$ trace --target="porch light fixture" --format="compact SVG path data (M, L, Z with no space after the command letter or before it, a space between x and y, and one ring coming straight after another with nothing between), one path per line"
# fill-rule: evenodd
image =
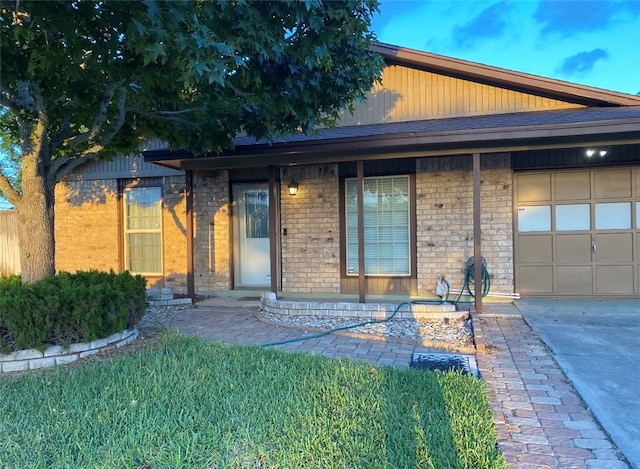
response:
M601 149L587 149L585 153L588 158L590 158L596 155L600 156L601 158L607 155L607 150Z
M291 196L295 196L297 194L298 190L298 183L297 183L292 179L288 186L289 192L289 193Z

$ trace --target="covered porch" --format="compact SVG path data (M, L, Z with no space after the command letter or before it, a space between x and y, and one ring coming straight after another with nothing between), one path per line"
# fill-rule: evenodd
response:
M451 278L455 288L463 283L465 259L473 256L476 278L482 278L483 241L491 245L487 263L501 271L502 283L497 290L504 294L515 294L513 268L510 273L507 266L513 262L513 212L512 173L521 168L597 167L638 163L638 153L634 146L639 143L640 109L636 107L595 109L591 108L382 124L323 130L312 136L298 135L281 142L263 143L240 139L232 152L196 157L181 151L153 150L145 152L146 161L185 171L187 180L187 204L188 278L189 294L194 296L196 272L194 258L213 255L194 248L194 196L200 189L194 185L194 177L219 179L221 174L227 174L230 216L238 213L239 207L234 208L233 185L261 183L268 200L263 209L268 221L268 232L263 242L268 244L267 272L260 287L281 296L291 293L357 294L357 302L364 303L375 294L427 297L432 293L439 274ZM410 258L406 275L371 275L367 272L364 203L365 179L383 176L406 175L409 212L413 218L408 227ZM468 226L457 245L442 238L438 244L433 242L434 236L452 217ZM347 178L354 182L356 204L350 215L358 229L345 234L345 195ZM241 269L233 259L240 255L235 246L230 257L230 290L252 288L251 284L243 285L236 273ZM317 282L307 289L292 286L294 276L328 278L325 289ZM445 273L432 253L446 257L455 251L458 266ZM591 160L584 155L591 147L610 148L607 159ZM474 284L473 306L478 313L483 311L481 285ZM470 196L458 196L438 204L439 194L463 190ZM499 230L494 229L496 209L509 219ZM455 171L459 179L441 183ZM306 245L299 243L298 233L304 233ZM489 181L496 171L500 174L496 181ZM305 258L316 259L315 263L302 263ZM499 201L492 197L499 189L501 193ZM234 229L248 229L246 224Z

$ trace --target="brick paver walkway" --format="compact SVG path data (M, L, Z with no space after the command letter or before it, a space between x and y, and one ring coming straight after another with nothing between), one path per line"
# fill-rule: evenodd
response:
M625 469L629 467L595 420L581 399L554 360L550 351L521 317L483 317L473 316L473 321L478 349L476 357L481 374L488 385L490 401L494 413L498 434L498 444L512 468L522 469L561 468L590 469Z
M481 375L487 384L498 433L498 444L512 468L523 469L565 468L584 469L629 469L553 359L551 353L513 308L501 311L507 315L499 314L500 306L480 317L474 314L474 331L478 345L476 357ZM255 303L218 300L211 300L183 311L171 319L169 326L188 334L229 343L259 345L290 340L310 335L303 331L267 324L255 318L253 314L257 309ZM281 350L310 352L331 357L364 360L381 365L408 367L414 352L427 352L431 350L414 344L375 337L365 339L340 333L278 345Z

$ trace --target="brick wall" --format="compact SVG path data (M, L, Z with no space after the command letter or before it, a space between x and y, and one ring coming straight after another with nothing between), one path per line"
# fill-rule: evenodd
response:
M207 292L219 290L227 290L231 289L230 264L231 260L230 249L232 245L231 217L230 208L228 171L219 171L215 177L208 177L194 174L194 280L196 292Z
M119 271L119 217L117 191L117 180L70 181L59 183L55 191L55 212L56 270L71 272L94 269L106 271L112 269Z
M314 166L310 167L287 168L282 173L281 229L287 229L287 235L282 237L282 271L284 292L315 292L336 293L340 291L339 200L337 166ZM471 170L419 171L416 177L416 206L418 273L418 295L433 294L437 277L444 273L455 288L460 288L464 280L467 258L473 256L473 178ZM512 186L511 169L497 166L481 171L482 251L487 263L494 292L513 292ZM286 186L292 177L299 185L300 189L297 196L290 196Z
M436 280L440 274L446 275L453 288L462 288L467 259L473 255L474 248L473 229L473 172L465 170L440 171L418 172L416 200L418 272L418 284L419 294L429 294L434 292ZM512 185L512 172L507 167L481 170L481 201L482 253L487 262L492 284L491 292L513 292Z
M481 196L482 252L488 264L488 270L491 276L491 291L505 293L512 293L515 287L514 274L513 215L513 175L510 169L485 170L482 176Z
M56 252L56 270L72 271L93 269L107 271L111 269L117 272L122 270L122 214L118 207L120 203L118 199L118 182L115 178L114 179L66 181L56 185L55 224ZM185 181L183 175L161 178L154 178L154 182L160 180L163 187L163 276L155 277L148 277L148 285L158 287L170 287L176 292L186 292L186 226Z
M149 284L158 287L170 287L175 292L185 293L187 289L186 276L187 270L186 219L186 188L184 176L162 177L163 210L162 215L162 224L163 231L162 235L163 249L163 278L154 281Z
M282 289L285 293L340 293L340 251L339 182L337 165L282 168L280 231L281 235ZM432 294L438 276L445 273L454 288L459 288L463 282L467 258L473 255L473 184L471 171L467 169L435 169L418 164L416 200L418 275L418 295ZM59 184L56 189L56 268L60 270L121 269L121 223L117 195L117 180L72 181ZM228 171L219 171L214 177L194 175L194 279L197 292L228 290L232 287L231 274L232 237L229 180ZM512 186L512 174L509 168L496 167L482 170L482 248L492 279L492 292L513 292ZM172 287L175 292L186 292L186 210L184 176L163 178L163 213L164 277L149 279L151 285ZM289 196L287 185L292 178L300 185L297 196Z
M287 168L283 169L281 175L281 230L287 229L287 236L282 231L282 291L292 293L304 292L309 293L340 293L340 238L338 178L338 169L336 165L319 165L315 166ZM287 185L292 178L299 184L298 194L294 196L289 195Z

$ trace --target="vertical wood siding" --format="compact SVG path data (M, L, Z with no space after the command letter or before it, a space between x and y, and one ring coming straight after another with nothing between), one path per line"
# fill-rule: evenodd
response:
M18 215L17 211L12 210L10 211L0 211L0 275L20 274L21 270L20 261L20 253L18 235Z
M107 160L90 161L74 170L70 175L65 178L67 181L76 180L83 180L87 181L91 180L136 178L151 177L176 176L185 174L181 171L174 170L150 163L145 163L143 155L128 156L118 156L109 161Z
M366 102L354 103L355 111L352 116L348 111L343 111L340 126L346 126L401 121L443 118L524 111L576 108L581 106L574 104L492 86L399 66L392 65L384 69L382 85L377 85L368 93Z

